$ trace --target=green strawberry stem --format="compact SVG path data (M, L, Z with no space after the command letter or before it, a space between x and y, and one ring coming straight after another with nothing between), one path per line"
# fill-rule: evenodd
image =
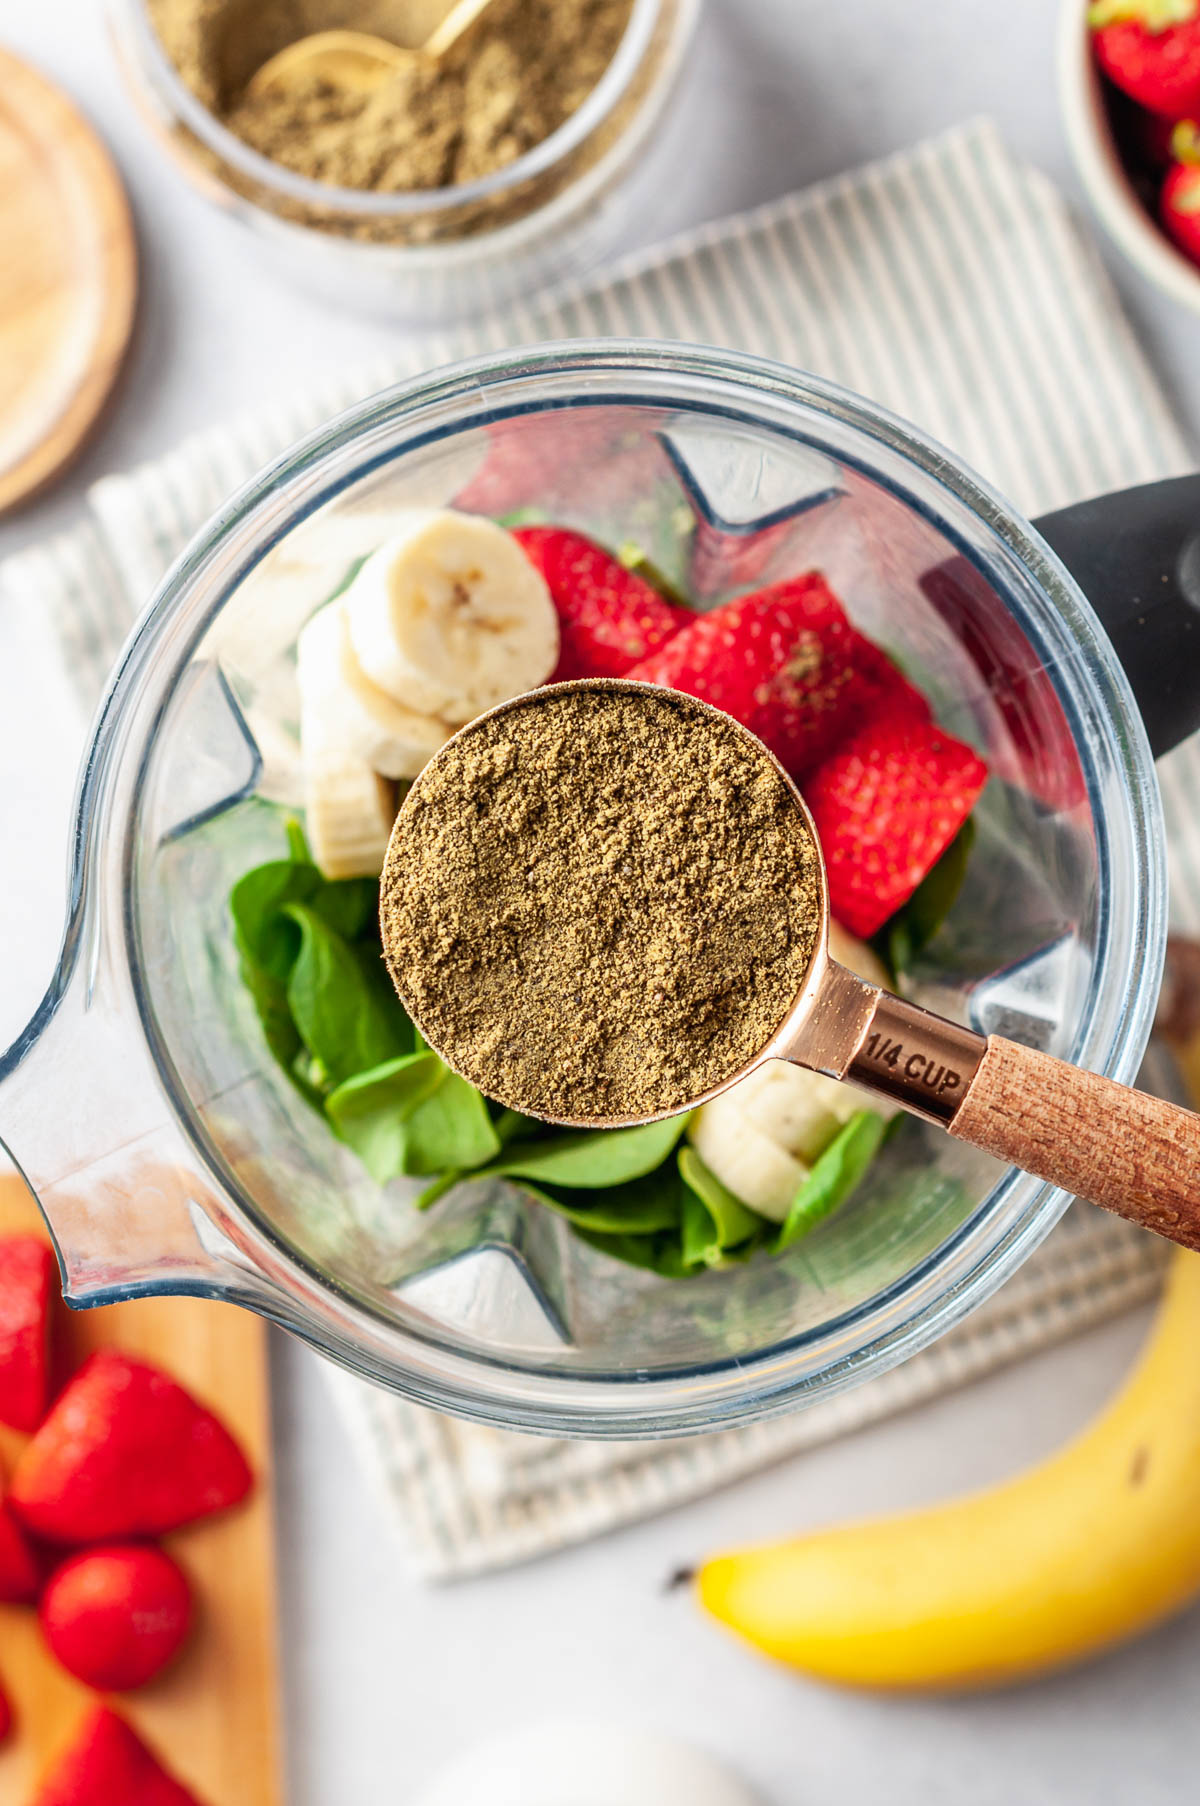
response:
M636 542L628 541L619 546L616 556L619 563L634 574L639 576L668 601L679 607L694 610L694 605L672 581L659 569Z
M1153 34L1159 34L1177 26L1191 22L1195 18L1200 0L1094 0L1088 10L1088 23L1094 31L1112 25L1130 23L1137 23Z
M1177 161L1190 165L1200 165L1200 128L1193 119L1183 119L1176 123L1172 130L1170 145L1172 155Z

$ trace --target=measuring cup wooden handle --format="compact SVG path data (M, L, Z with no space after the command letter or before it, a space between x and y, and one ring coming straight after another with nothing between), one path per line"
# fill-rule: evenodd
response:
M985 1037L866 983L830 960L825 976L825 1009L816 1015L815 1028L784 1052L890 1098L963 1141L1187 1247L1200 1251L1200 1115L998 1036Z
M994 1035L990 1037L976 1072L948 1127L954 1136L1191 1249L1200 1250L1200 1115Z

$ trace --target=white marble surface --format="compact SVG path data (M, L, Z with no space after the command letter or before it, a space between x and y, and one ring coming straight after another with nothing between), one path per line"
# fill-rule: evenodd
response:
M767 1669L700 1620L685 1597L661 1591L668 1570L713 1547L985 1481L1050 1448L1105 1396L1133 1351L1142 1323L1129 1320L978 1387L661 1520L525 1569L436 1592L404 1579L375 1501L364 1493L313 1356L279 1341L275 1362L287 1735L291 1806L402 1806L450 1750L514 1721L556 1711L651 1720L721 1751L758 1784L771 1806L926 1806L970 1800L973 1806L1163 1806L1196 1798L1200 1734L1200 1612L1073 1676L979 1701L904 1702L837 1696ZM1012 143L1073 191L1052 90L1052 0L961 0L937 8L904 0L711 0L678 122L679 172L641 239L769 197L983 110L997 115ZM143 253L144 302L128 376L105 428L67 482L0 529L0 555L73 519L90 479L168 448L180 435L280 389L395 343L394 330L337 314L280 286L160 164L119 90L97 0L0 1L0 41L38 62L77 95L113 144L134 198ZM29 624L0 617L0 759L5 883L0 898L0 1046L22 1026L50 971L57 935L75 747L52 674L29 670ZM1192 425L1200 423L1200 328L1120 265L1116 272L1135 319Z

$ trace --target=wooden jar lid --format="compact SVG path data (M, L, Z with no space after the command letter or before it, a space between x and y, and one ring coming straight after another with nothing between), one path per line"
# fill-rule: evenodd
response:
M57 475L81 447L111 393L132 329L137 287L136 244L126 195L108 152L70 101L38 72L0 50L0 373L0 512L21 503Z

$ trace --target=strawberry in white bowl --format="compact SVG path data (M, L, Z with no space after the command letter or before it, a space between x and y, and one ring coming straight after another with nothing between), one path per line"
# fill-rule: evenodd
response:
M1200 118L1200 0L1067 0L1063 0L1059 35L1058 86L1068 140L1082 180L1095 209L1116 243L1150 281L1189 309L1200 313L1200 236L1192 217L1197 184L1191 174L1190 123Z

